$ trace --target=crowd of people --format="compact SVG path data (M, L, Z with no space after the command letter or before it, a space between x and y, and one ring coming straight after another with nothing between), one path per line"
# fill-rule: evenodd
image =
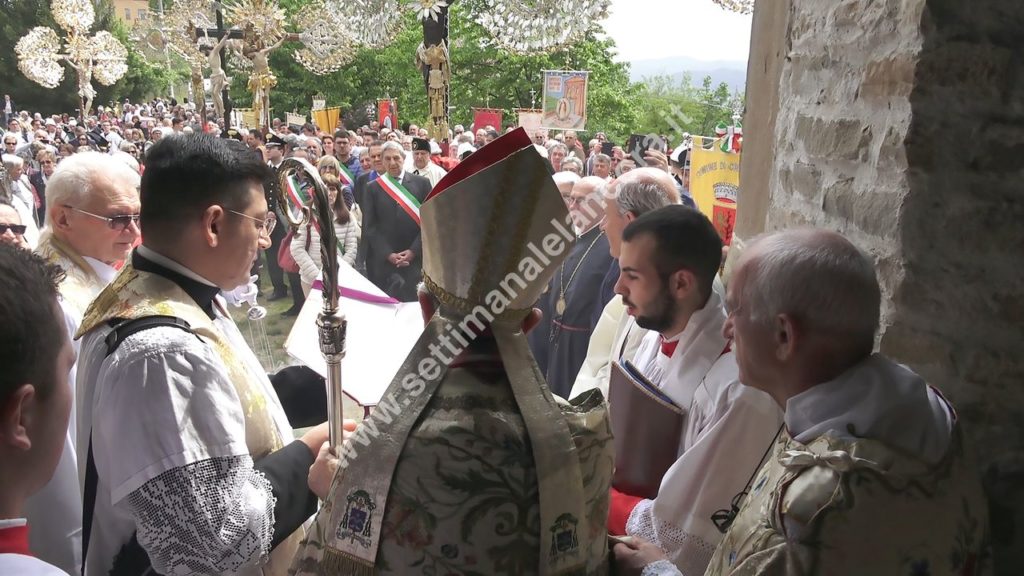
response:
M810 228L772 233L748 245L727 285L721 276L727 246L689 196L686 142L631 158L599 132L585 146L577 133L458 126L440 143L423 129L272 124L264 133L202 121L192 104L160 100L137 105L125 102L82 121L8 109L0 190L0 350L5 366L0 397L0 572L35 574L287 574L347 574L354 564L381 574L419 574L430 541L449 572L673 574L969 574L984 560L985 503L952 406L913 372L873 352L882 301L871 259L838 233ZM368 457L342 465L328 443L323 378L300 365L267 375L232 321L227 306L264 297L293 300L285 315L297 315L321 272L319 223L288 227L282 197L301 197L302 181L281 195L279 170L288 157L308 160L325 183L340 258L398 301L420 301L429 330L477 305L504 280L529 242L562 232L557 218L567 213L568 251L543 263L503 317L479 331L439 381L504 382L510 394L485 400L524 411L516 423L444 422L440 434L415 417L405 421L410 435L451 445L460 433L472 438L451 466L520 467L486 460L504 441L486 436L507 426L549 431L552 446L535 445L534 501L517 503L525 517L489 516L501 529L412 536L425 524L483 518L481 509L460 510L450 469L402 450L404 436L387 434L369 444ZM625 372L682 415L670 467L642 480L650 490L615 481L608 461L587 460L551 431L586 414L579 400L612 397ZM387 494L392 472L418 486L450 486L449 501L418 501L416 511L394 507ZM614 415L617 433L651 426L650 414ZM510 537L529 544L516 553L515 571L498 559ZM536 522L561 505L576 507L549 530ZM665 447L629 445L633 459ZM365 493L354 479L385 483ZM470 190L464 210L449 199ZM606 566L606 537L614 557Z

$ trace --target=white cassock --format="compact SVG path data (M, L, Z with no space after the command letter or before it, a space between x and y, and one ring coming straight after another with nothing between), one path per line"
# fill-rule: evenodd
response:
M414 166L411 171L414 174L422 176L429 180L432 188L447 174L447 171L431 161L428 161L427 166L421 169Z
M259 563L269 551L273 528L274 498L270 481L255 469L248 449L242 403L219 354L195 335L175 327L155 327L130 336L108 357L104 340L111 328L102 326L83 336L78 374L79 404L79 462L84 483L90 430L98 477L96 502L86 566L87 576L108 575L115 557L137 529L136 518L146 518L149 530L137 533L157 572L166 574L190 565L192 572L256 576L263 574ZM265 371L230 318L216 308L215 324L267 401L267 407L282 438L292 439L292 429ZM211 284L184 267L140 245L137 251L149 260L200 283ZM220 520L219 525L190 521L203 516ZM219 309L225 304L218 295Z
M661 352L661 336L655 332L647 332L632 360L636 367L678 405L687 411L679 457L662 479L657 499L643 500L633 508L626 524L627 535L643 537L659 545L686 576L703 574L722 535L710 519L717 510L729 508L734 497L743 490L772 444L782 424L782 411L767 394L739 383L735 360L721 331L726 317L719 292L715 290L702 310L693 314L683 332L667 341L679 343L670 357Z
M607 399L611 364L621 358L633 358L644 336L648 331L636 325L634 318L627 313L621 296L616 294L606 305L589 341L587 355L579 372L569 395L570 399L590 390L598 388Z
M82 502L76 452L77 436L76 362L69 371L68 384L71 389L73 401L64 447L59 462L49 482L38 492L26 500L24 513L30 525L30 547L33 554L71 574L81 574L82 556ZM77 298L62 293L60 304L68 333L76 359L80 351L80 341L73 339L80 325L84 311L79 308L81 302L91 299L116 276L117 270L96 259L83 257L98 277L100 282L89 285L91 293ZM60 262L67 274L81 274L68 262ZM60 289L66 290L66 282Z

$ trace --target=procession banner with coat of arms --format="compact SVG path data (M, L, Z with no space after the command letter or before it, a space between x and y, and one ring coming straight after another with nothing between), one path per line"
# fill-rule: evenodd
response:
M719 140L705 137L694 137L694 145L691 151L690 181L690 192L699 209L711 220L726 245L730 245L735 226L740 177L739 169L741 154L722 151L721 146L712 145L708 148L708 143L717 144Z
M561 130L584 130L587 117L587 87L589 72L583 71L545 71L542 107L543 111L542 128Z

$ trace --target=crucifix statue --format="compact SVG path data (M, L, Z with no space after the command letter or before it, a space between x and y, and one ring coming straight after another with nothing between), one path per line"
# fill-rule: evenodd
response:
M230 30L225 28L223 10L219 2L216 6L216 28L193 28L197 40L201 37L217 39L217 43L210 49L208 60L211 70L211 88L214 111L217 117L223 119L226 127L230 122L230 116L232 108L227 80L228 71L225 56L225 49L228 40L244 38L242 32L238 30Z

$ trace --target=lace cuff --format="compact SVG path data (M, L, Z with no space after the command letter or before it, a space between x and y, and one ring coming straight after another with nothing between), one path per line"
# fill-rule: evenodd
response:
M147 553L155 570L163 574L197 573L208 574L233 574L241 568L264 563L270 552L273 532L275 499L269 481L255 469L249 455L200 461L166 471L127 496L127 505L135 520L138 541Z
M626 524L626 533L631 536L638 536L659 546L675 564L682 575L703 575L712 559L717 543L711 543L672 524L656 518L653 509L655 500L643 500L634 508ZM662 574L660 571L652 574ZM671 571L663 574L673 574ZM648 576L645 571L643 576Z
M641 576L682 576L681 572L672 563L667 560L659 560L644 567L641 573Z

